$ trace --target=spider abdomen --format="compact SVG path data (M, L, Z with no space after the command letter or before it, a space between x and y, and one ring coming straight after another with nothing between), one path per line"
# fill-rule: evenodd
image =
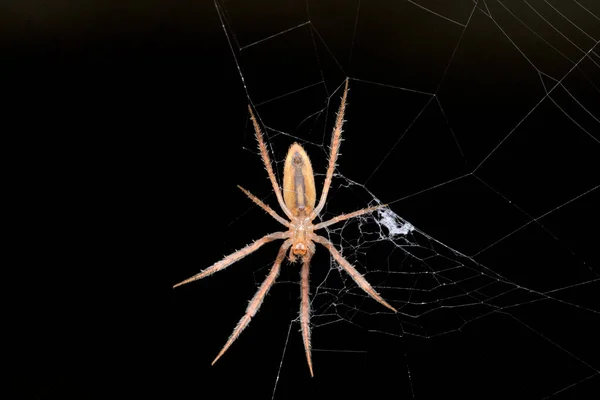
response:
M284 167L283 191L283 195L285 203L294 216L302 216L309 215L314 208L316 200L316 192L313 172L311 163L307 154L300 144L295 143L289 148Z

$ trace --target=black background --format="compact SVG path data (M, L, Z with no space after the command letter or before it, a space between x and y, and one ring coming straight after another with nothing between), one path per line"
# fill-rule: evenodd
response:
M0 5L2 114L11 216L8 271L5 311L6 350L13 398L38 399L142 397L183 398L270 398L276 386L275 398L412 398L422 399L453 398L594 398L599 391L598 316L597 194L600 109L597 18L577 19L577 25L593 37L576 43L592 52L572 74L569 70L584 54L566 45L536 19L524 19L525 25L550 40L566 59L529 33L495 2L492 21L483 5L469 18L473 5L424 5L468 25L467 30L406 2L361 2L348 2L308 3L300 2L213 5L210 1L182 2L69 3L44 1ZM317 173L324 171L331 122L339 102L339 87L348 76L351 86L339 173L364 185L398 214L443 243L472 256L501 238L501 242L475 259L518 285L540 291L575 286L552 294L558 299L530 302L523 290L505 300L510 307L465 324L460 331L429 339L378 334L346 323L314 330L314 360L316 377L309 378L297 324L289 324L297 316L299 287L289 282L275 286L250 326L214 368L209 365L241 316L277 251L273 244L209 279L171 291L171 286L279 226L245 198L235 186L240 183L275 208L274 197L257 152L246 108L250 99L265 124L286 133L267 132L276 168L281 169L287 146L297 139L306 146ZM360 187L344 192L337 180L327 210L331 215L363 207L371 200ZM320 249L311 269L315 282L325 274L328 258ZM294 283L299 274L297 265L285 265L281 280ZM311 20L286 35L243 48L251 43ZM566 84L536 106L554 82L550 76ZM509 32L533 68L500 31ZM326 82L284 98L276 97L322 81ZM388 250L369 261L386 263ZM520 2L511 10L525 14L526 6ZM575 6L562 10L587 15ZM438 94L433 97L400 88ZM317 119L306 118L323 108Z

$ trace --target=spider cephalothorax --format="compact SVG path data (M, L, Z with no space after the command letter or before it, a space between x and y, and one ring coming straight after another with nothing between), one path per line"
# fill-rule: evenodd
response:
M290 252L290 261L295 262L297 256L303 257L308 255L310 257L315 251L314 243L309 239L313 234L314 230L314 226L308 217L301 216L303 217L296 217L291 221L290 232L292 240L292 244Z
M316 206L316 193L313 170L309 157L300 144L294 143L289 149L284 166L283 193L275 178L267 149L258 123L250 106L248 106L262 158L279 204L289 221L281 217L272 209L244 188L239 187L249 198L284 226L288 227L287 231L271 233L228 256L197 274L175 285L175 287L206 277L229 266L269 242L280 239L284 240L271 270L250 302L245 313L228 340L213 362L212 365L220 358L237 338L257 312L263 300L279 274L281 264L289 248L289 260L294 262L299 258L302 263L301 278L301 294L300 323L305 352L311 376L313 376L310 339L309 268L311 258L316 249L315 242L327 248L333 257L358 285L363 290L375 300L396 313L396 310L381 297L366 280L337 250L329 240L314 232L338 222L371 212L383 206L370 207L335 217L327 221L313 224L313 220L318 216L324 206L331 183L338 155L349 82L346 80L345 86L331 142L329 162L323 189L319 202Z

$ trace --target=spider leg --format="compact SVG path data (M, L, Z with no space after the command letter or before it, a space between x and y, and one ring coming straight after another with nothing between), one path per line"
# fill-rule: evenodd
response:
M254 127L256 137L259 145L259 149L266 169L273 188L275 192L278 202L280 206L288 218L292 220L293 215L287 207L284 202L279 184L277 183L272 167L267 148L264 142L262 133L259 126L254 114L250 105L248 105L248 109L250 113L252 122Z
M219 358L223 355L246 327L258 311L266 295L278 276L280 271L280 267L282 262L285 257L287 249L291 246L292 242L291 240L287 240L282 245L273 266L266 279L265 279L247 307L245 315L240 320L224 346L210 365L214 365Z
M309 271L311 256L309 252L304 258L301 273L301 300L300 317L302 338L304 344L306 357L311 376L314 377L311 354L311 331L309 323L310 321L310 313L309 288Z
M358 285L359 287L375 300L384 306L397 313L397 310L390 305L381 297L361 274L344 258L341 255L330 241L323 237L315 234L313 234L311 239L322 245L328 249L334 258L339 264L350 276Z
M384 204L383 205L379 205L355 211L351 213L347 214L342 214L338 216L334 217L327 221L316 224L315 223L314 230L321 229L339 222L359 216L365 214L370 213L378 209L386 207L388 205Z
M290 236L288 232L276 232L274 233L268 234L243 248L233 253L197 274L173 286L173 288L201 279L221 270L238 261L249 254L255 251L267 243L279 239L286 239Z
M285 226L289 228L290 227L290 223L281 217L272 209L255 196L249 192L249 191L238 185L238 188L244 192L253 202L262 208L276 220Z
M345 86L340 105L337 115L336 122L332 136L330 147L330 153L328 167L325 180L324 185L318 205L312 212L310 218L312 220L320 213L324 206L329 191L339 152L339 149L341 141L342 125L343 127L345 109L348 89L348 79L346 79Z

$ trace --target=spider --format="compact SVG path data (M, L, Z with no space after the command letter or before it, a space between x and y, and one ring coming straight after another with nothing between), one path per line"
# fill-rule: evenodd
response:
M257 313L265 297L279 275L281 264L289 248L289 260L294 263L298 258L302 261L301 278L301 295L300 316L301 332L307 361L311 377L314 376L311 354L311 340L309 290L309 266L316 249L315 242L325 247L341 267L356 283L359 287L375 300L392 311L398 312L381 297L361 274L343 257L329 240L315 233L315 231L354 217L371 212L386 205L365 208L348 214L342 214L324 222L313 223L325 205L339 151L348 87L348 79L346 81L330 145L330 155L324 185L319 202L315 208L316 192L313 172L310 159L301 145L297 143L292 144L288 151L284 165L283 186L283 194L276 180L261 130L250 105L248 107L260 153L279 204L289 221L281 217L271 208L247 190L238 185L242 192L276 220L289 229L287 231L270 233L228 256L197 274L173 286L173 288L201 279L220 271L260 248L266 243L276 240L284 240L273 265L268 275L250 302L244 314L224 346L213 361L212 366L225 353Z

